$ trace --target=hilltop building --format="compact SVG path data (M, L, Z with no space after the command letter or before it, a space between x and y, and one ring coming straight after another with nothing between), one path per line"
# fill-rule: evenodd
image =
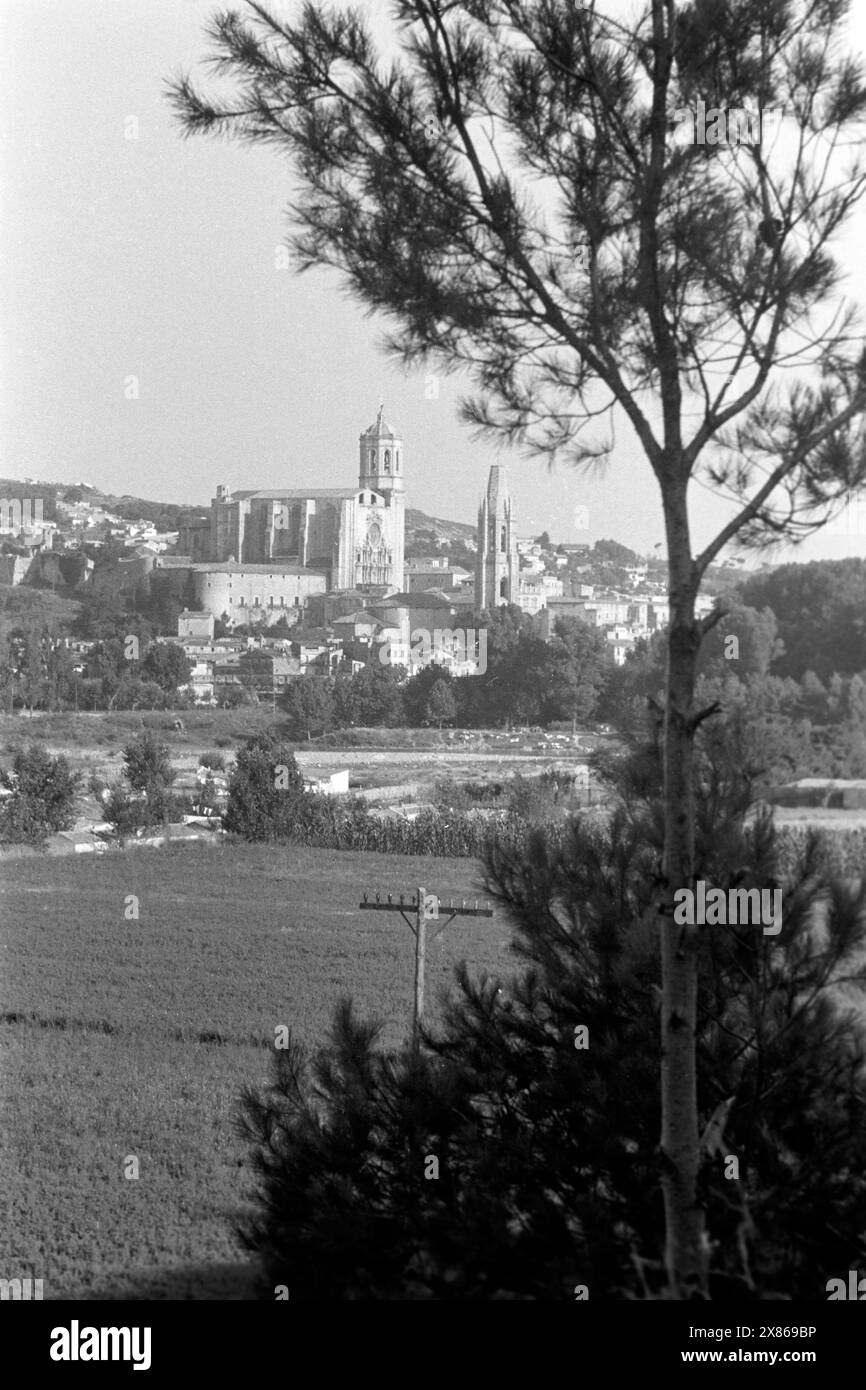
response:
M296 580L307 570L323 576L326 590L399 590L403 587L405 506L403 442L379 409L377 420L360 435L358 484L354 487L247 490L232 492L220 485L207 516L187 516L181 522L178 550L197 566L218 566L223 576L237 569L247 574L257 569L256 582L267 585L264 575L276 577L280 571ZM279 606L284 594L273 594L278 603L271 605L269 589L259 596L263 607ZM291 584L293 601L308 586ZM213 611L203 586L199 601Z

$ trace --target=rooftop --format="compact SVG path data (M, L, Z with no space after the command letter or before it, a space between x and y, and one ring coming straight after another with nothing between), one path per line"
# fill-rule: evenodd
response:
M390 595L376 604L377 608L385 608L398 607L428 609L449 608L453 606L451 603L432 594L421 592L399 592Z
M372 437L389 437L393 439L399 438L393 427L383 418L383 413L384 407L380 406L376 422L370 425L363 433L363 438Z
M241 490L231 493L231 500L261 499L266 500L339 500L353 498L359 490L355 487L345 488L318 489L314 488L302 489L283 489Z
M357 612L337 618L332 620L332 626L345 625L347 626L362 623L375 627L380 625L379 620L366 611L357 611Z
M196 572L243 573L260 574L264 573L286 575L309 575L319 571L294 565L289 565L276 561L270 563L260 564L256 563L220 562L197 562L184 566Z

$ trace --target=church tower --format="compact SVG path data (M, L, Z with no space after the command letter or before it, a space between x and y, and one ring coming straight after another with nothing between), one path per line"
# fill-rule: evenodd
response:
M404 504L403 451L402 440L383 418L383 407L380 406L377 419L360 437L359 487L372 489L384 497L387 507Z
M500 604L517 604L519 592L519 561L513 507L507 484L505 465L493 465L490 470L486 495L482 502L478 515L475 610L491 609Z
M366 583L385 583L393 590L402 590L404 582L404 549L405 503L403 440L383 416L384 407L380 406L376 421L361 434L359 444L359 487L362 504L368 508L365 533L358 537L360 547L356 560L355 583L360 586Z

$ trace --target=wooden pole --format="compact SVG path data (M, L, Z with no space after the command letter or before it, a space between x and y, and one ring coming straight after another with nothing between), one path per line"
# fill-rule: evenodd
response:
M426 922L424 914L425 889L419 885L417 892L414 1007L413 1016L413 1045L417 1050L420 1045L420 1028L423 1015L426 935Z
M402 893L398 902L394 902L391 893L387 893L387 901L380 899L380 891L376 892L375 901L370 902L367 891L358 907L362 910L399 912L415 937L415 977L412 1028L412 1046L417 1050L420 1046L420 1031L423 1018L425 961L427 932L426 895L424 887L419 885L416 889L416 903L406 902ZM493 917L493 910L488 906L480 909L476 900L474 907L467 907L465 902L455 907L453 900L446 906L438 896L431 894L429 904L431 918L438 922L433 933L434 938L458 916ZM409 915L414 905L414 923ZM439 915L444 907L444 921Z

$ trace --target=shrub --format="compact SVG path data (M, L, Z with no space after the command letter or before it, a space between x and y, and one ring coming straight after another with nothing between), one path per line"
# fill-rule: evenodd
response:
M215 751L204 751L199 758L199 764L207 768L217 771L224 771L226 766L225 757L221 752ZM225 746L229 741L227 740L223 741L217 740L218 744Z

